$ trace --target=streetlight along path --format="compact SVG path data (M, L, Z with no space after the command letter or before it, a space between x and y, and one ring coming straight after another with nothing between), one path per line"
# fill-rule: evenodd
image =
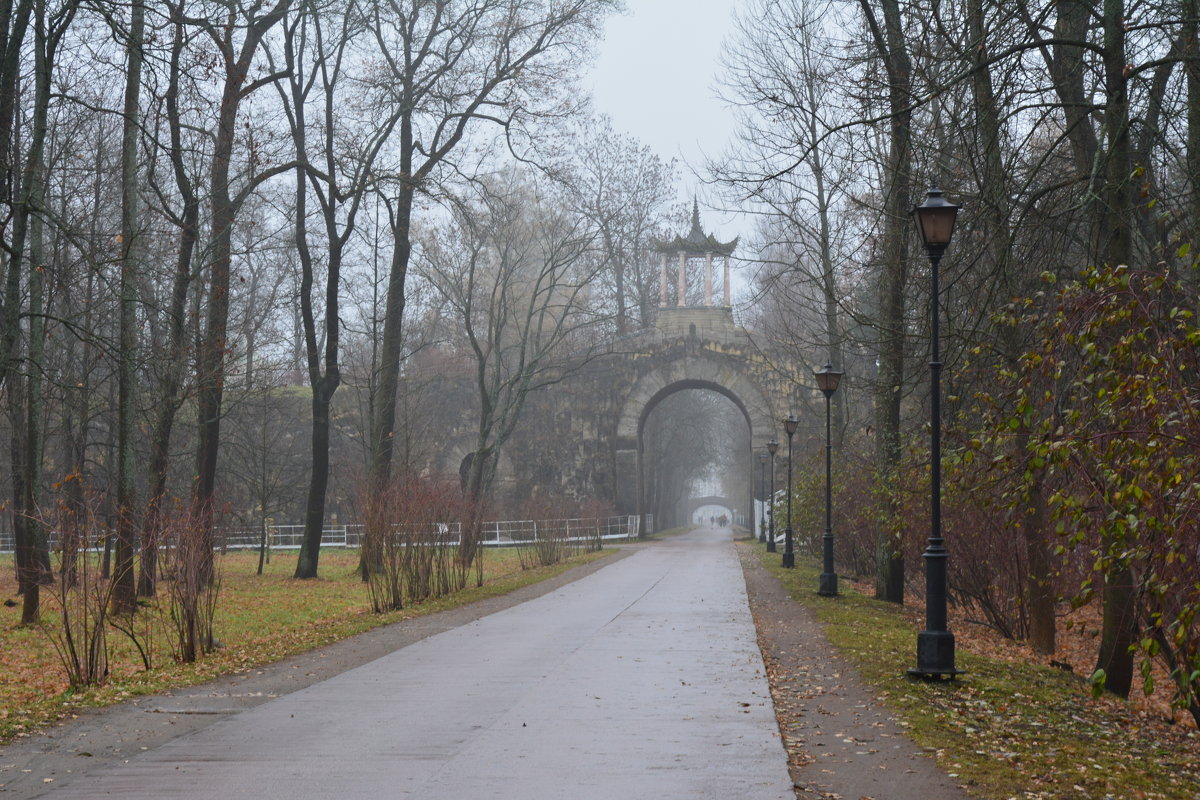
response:
M421 640L318 683L240 712L121 760L112 760L47 790L47 797L325 799L378 797L465 800L483 797L527 800L748 798L782 800L795 798L747 603L745 585L729 530L703 529L647 548L540 597Z

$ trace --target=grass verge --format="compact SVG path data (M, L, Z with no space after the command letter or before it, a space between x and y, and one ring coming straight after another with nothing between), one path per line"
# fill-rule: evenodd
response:
M214 628L223 647L190 665L171 659L163 620L147 610L144 618L156 626L152 636L156 668L144 670L131 642L117 631L109 631L111 677L104 686L72 693L45 630L19 627L20 605L0 607L0 743L33 733L81 708L109 705L132 697L200 683L221 675L244 671L381 626L506 594L610 554L611 550L576 555L558 565L522 570L515 550L486 550L484 582L451 595L386 614L370 613L366 587L357 576L358 551L324 550L321 555L321 578L307 582L291 578L297 561L295 553L276 553L262 575L256 575L257 554L231 553L220 557L221 593ZM12 598L15 590L11 555L0 557L0 593ZM43 623L55 624L55 600L44 591Z
M815 593L821 571L819 562L798 557L796 569L784 570L777 556L758 549L763 565L783 583L792 597L813 611L834 647L857 668L863 680L893 712L915 742L935 755L940 766L978 797L1029 800L1126 800L1194 800L1200 796L1200 738L1195 731L1170 725L1115 698L1093 699L1081 678L1016 656L1012 660L976 654L959 643L955 665L968 673L955 681L929 682L908 678L906 669L915 664L916 633L923 620L916 611L872 599L843 586L839 598L819 598Z

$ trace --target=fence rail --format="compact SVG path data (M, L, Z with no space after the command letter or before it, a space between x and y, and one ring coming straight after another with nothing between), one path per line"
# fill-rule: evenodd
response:
M486 521L482 526L481 545L492 547L517 546L551 538L563 541L611 541L637 538L640 531L638 515L623 515L610 517L543 520L518 520ZM263 541L263 529L217 529L213 547L223 550L259 549ZM321 547L359 548L365 531L360 523L323 528ZM273 550L300 549L304 525L272 525L266 527L267 546ZM432 543L455 546L462 540L462 523L434 523L424 532ZM13 553L15 544L12 532L0 532L0 553ZM49 535L51 550L56 549L61 541L58 531L51 531Z

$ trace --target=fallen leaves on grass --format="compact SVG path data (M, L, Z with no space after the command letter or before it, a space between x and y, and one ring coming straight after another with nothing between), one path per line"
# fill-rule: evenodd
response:
M927 682L907 678L905 671L915 657L915 634L923 625L919 609L878 602L855 591L850 581L843 582L844 594L837 602L815 602L810 587L816 583L819 566L798 561L796 570L781 570L772 559L764 562L798 601L808 604L824 625L831 642L854 662L864 680L895 713L913 740L933 754L941 767L981 797L1008 800L1140 798L1144 800L1194 800L1200 796L1200 734L1187 726L1170 724L1159 709L1110 697L1093 700L1082 678L1040 662L1024 647L950 619L957 638L958 666L968 672L957 681ZM792 677L778 672L774 678L785 681Z

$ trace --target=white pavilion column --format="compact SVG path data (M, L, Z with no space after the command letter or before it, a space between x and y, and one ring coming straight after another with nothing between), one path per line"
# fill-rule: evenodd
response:
M723 284L724 305L727 307L731 306L730 268L730 256L727 255L724 257Z
M713 304L713 257L711 252L706 254L705 291L705 297L704 302L706 307L711 307Z
M668 303L668 287L667 272L668 258L667 254L664 250L661 254L660 265L660 307L666 307Z
M682 252L679 252L678 287L679 292L677 306L681 307L686 305L686 253Z

